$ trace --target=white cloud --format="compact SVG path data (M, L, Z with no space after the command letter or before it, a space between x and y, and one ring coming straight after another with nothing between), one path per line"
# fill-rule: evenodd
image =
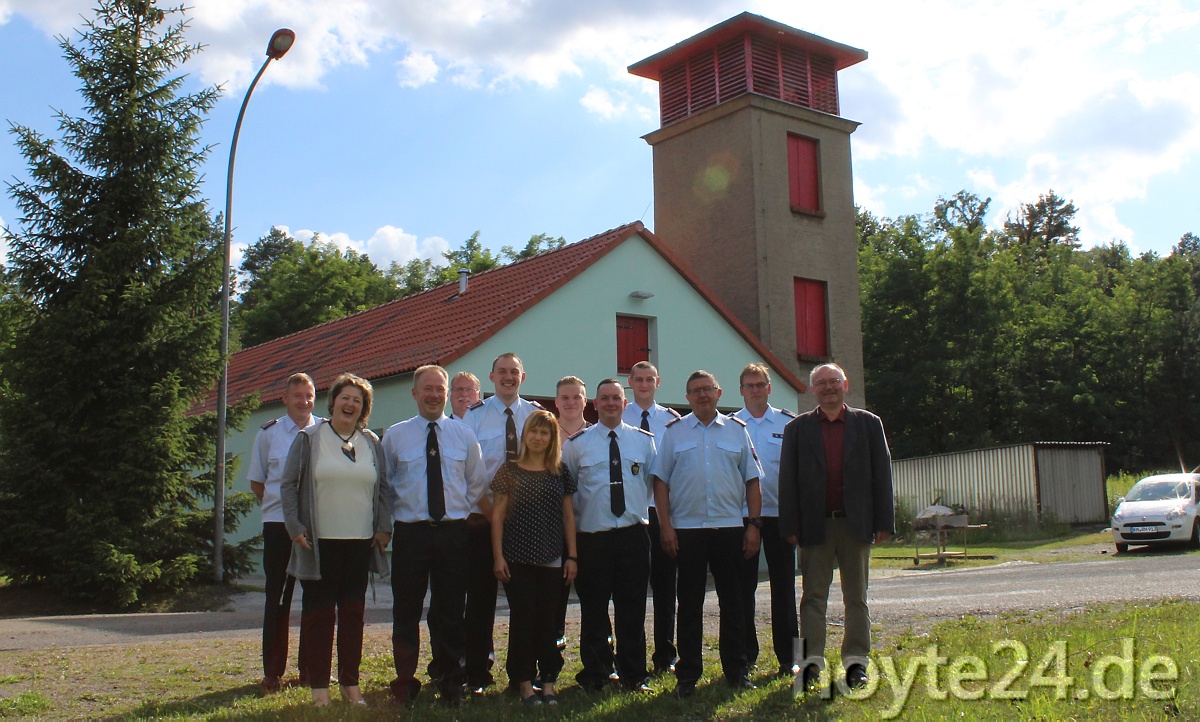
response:
M422 54L410 53L397 63L397 76L401 86L413 88L435 82L440 69L431 54L426 53Z
M610 91L592 86L580 100L581 105L594 114L606 120L610 120L624 113L628 103L624 101L615 102Z
M395 226L388 225L378 228L371 237L364 240L353 239L345 232L320 232L307 229L298 230L291 235L303 244L310 245L317 234L323 239L333 243L342 250L353 250L360 254L367 254L376 267L386 271L393 261L402 265L416 258L432 259L436 262L443 262L442 254L451 247L444 238L433 236L422 239ZM287 227L279 226L282 230L287 231Z
M866 209L877 216L888 216L889 212L885 198L887 188L883 186L870 186L856 176L853 180L853 187L854 203L861 208Z

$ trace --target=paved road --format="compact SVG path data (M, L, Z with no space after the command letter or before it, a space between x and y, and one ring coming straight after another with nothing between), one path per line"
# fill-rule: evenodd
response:
M1013 610L1067 609L1100 603L1168 598L1184 598L1200 601L1200 555L1171 553L1135 554L1099 561L1036 564L1017 562L975 569L921 572L907 572L871 583L870 604L873 619L914 622L923 619L935 620L958 617L965 614L984 615Z
M1013 563L976 569L920 571L896 570L874 575L871 586L871 615L878 622L919 624L971 614L986 615L1007 611L1081 607L1095 603L1171 598L1200 599L1200 554L1136 554L1091 562ZM247 593L239 596L226 611L171 614L91 615L0 620L0 650L107 645L221 637L256 638L260 632L262 593ZM367 629L380 632L390 631L391 588L379 584L373 603L368 592ZM829 609L836 621L842 605L835 585ZM759 586L760 611L768 610L766 583ZM716 595L709 593L707 601L715 617ZM568 613L577 621L579 608L573 604ZM293 621L298 622L298 602L294 608ZM507 614L501 594L500 614ZM261 579L247 582L261 585Z

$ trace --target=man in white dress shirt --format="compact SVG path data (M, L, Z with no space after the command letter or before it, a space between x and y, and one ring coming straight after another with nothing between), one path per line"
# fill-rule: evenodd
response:
M264 613L262 648L264 675L261 686L268 693L278 691L286 668L290 619L290 607L295 581L286 571L292 544L285 527L280 490L280 479L289 450L299 430L317 423L321 419L312 415L316 391L312 380L306 373L296 373L288 378L282 400L286 410L285 415L263 424L254 441L247 475L253 492L260 502L263 524L263 569L266 580L266 600Z
M463 626L467 579L464 564L468 541L466 521L472 507L485 492L486 480L479 444L469 427L444 415L448 381L446 370L431 364L414 371L412 394L419 409L417 416L389 427L381 442L386 461L388 479L395 492L392 565L393 617L393 649L396 678L391 684L392 696L400 703L412 702L421 686L414 676L419 652L419 624L427 588L432 590L427 618L432 654L428 672L444 701L454 703L461 697L465 678L462 663L465 648Z
M479 694L494 683L491 667L494 662L493 633L498 583L494 574L490 519L492 510L490 495L485 492L472 509L468 519L468 584L465 619L466 648L465 652L467 684L473 694ZM494 385L495 394L486 400L475 403L468 410L464 421L475 433L480 444L488 485L505 460L515 460L520 448L520 435L526 420L533 411L543 409L539 403L521 398L519 392L525 376L521 359L509 351L494 359L489 379Z

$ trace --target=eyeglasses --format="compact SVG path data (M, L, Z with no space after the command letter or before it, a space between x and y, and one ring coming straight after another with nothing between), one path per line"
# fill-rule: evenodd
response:
M695 387L687 391L687 395L711 394L720 390L719 386L713 386L709 386Z
M743 388L753 390L765 390L769 384L766 382L756 382L752 383L742 383L741 386Z
M843 385L846 380L839 378L835 379L828 379L814 382L813 385L816 388L837 387Z

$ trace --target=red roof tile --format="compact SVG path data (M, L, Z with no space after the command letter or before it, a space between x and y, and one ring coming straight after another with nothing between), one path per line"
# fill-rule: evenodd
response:
M537 256L472 276L467 293L459 297L457 281L242 350L230 357L228 389L231 402L259 391L262 404L279 400L286 380L296 369L307 369L319 390L327 388L338 375L347 370L371 381L412 371L423 364L436 363L446 367L479 345L632 236L638 233L659 253L762 355L763 360L800 391L805 385L770 353L763 344L638 221ZM215 406L215 392L200 409L209 410Z

